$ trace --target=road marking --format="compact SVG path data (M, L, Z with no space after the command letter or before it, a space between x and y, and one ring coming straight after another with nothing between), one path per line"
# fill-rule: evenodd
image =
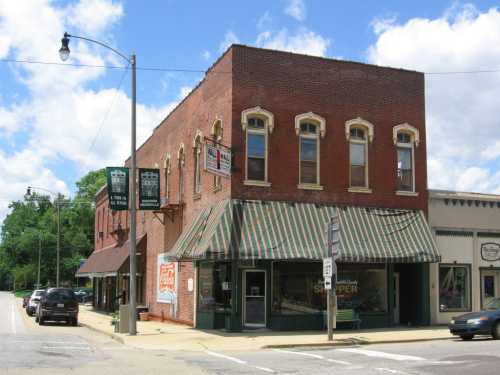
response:
M257 369L270 373L275 373L275 371L271 369L265 367L255 366L253 366Z
M382 368L378 367L380 368L375 368L375 370L376 370L393 374L398 374L407 375L408 373L398 370L387 368Z
M235 362L239 364L245 365L248 363L245 361L241 360L237 358L232 357L218 353L209 351L204 351L208 354L217 357L222 358Z
M378 351L369 350L352 348L348 348L344 349L336 349L339 351L357 354L365 355L371 357L390 359L398 361L426 361L426 359L421 357L406 355L395 354Z
M17 334L16 323L15 307L13 303L11 306L11 322L12 330L14 334Z
M67 350L78 350L87 351L91 351L92 349L88 347L74 347L68 346L64 347L60 346L42 346L41 350L58 350L62 349Z
M285 353L289 353L298 355L305 356L317 359L325 360L329 362L338 364L347 365L351 365L351 363L346 361L338 360L327 358L321 355L309 353L294 351L279 349L273 349L276 351Z

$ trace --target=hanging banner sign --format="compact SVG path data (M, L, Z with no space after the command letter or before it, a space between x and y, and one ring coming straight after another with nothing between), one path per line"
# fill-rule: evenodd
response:
M224 177L230 177L231 173L231 151L228 149L223 149L214 145L207 144L205 146L205 171Z
M168 303L175 304L177 297L177 280L176 275L177 267L177 263L168 261L164 254L158 255L157 270L157 302L164 303Z
M129 169L124 167L106 167L107 183L108 191L109 207L113 210L129 210L129 205L128 201L129 197Z
M148 169L140 168L138 172L139 174L139 210L152 210L159 209L161 204L160 193L160 173L159 169Z

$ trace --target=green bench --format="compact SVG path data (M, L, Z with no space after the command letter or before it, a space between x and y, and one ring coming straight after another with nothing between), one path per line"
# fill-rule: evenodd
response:
M358 313L353 309L338 309L337 312L336 319L337 323L352 323L353 327L357 329L359 329L360 328L361 320ZM327 324L327 320L328 318L326 312L325 313L325 327Z

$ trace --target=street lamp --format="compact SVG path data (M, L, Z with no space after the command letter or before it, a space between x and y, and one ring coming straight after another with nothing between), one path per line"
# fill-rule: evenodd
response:
M130 247L129 251L130 265L130 275L129 279L130 299L129 308L130 312L129 323L129 335L136 335L136 243L136 55L133 53L128 57L117 50L101 42L88 38L79 36L71 35L65 32L61 42L61 47L59 51L61 60L65 61L69 58L70 52L69 46L70 38L82 39L99 45L112 51L121 57L131 65L132 78L131 83L132 109L131 107L131 157L130 190Z
M28 186L26 194L29 198L31 195L31 191L34 189L38 190L42 190L49 193L57 196L56 204L57 210L57 249L56 254L57 252L56 259L56 287L59 287L60 273L60 201L60 194L44 188ZM39 244L39 268L40 266L40 258L41 244ZM40 274L40 268L38 271L38 283L40 282L39 278Z

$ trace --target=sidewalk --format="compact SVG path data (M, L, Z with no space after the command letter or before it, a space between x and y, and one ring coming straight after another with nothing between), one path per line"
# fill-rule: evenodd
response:
M335 331L333 343L328 341L326 332L309 331L287 332L265 331L232 333L215 330L200 330L177 324L151 321L145 322L137 322L137 336L115 333L114 328L110 323L111 317L105 314L93 311L90 306L80 306L79 322L90 329L106 334L127 345L144 349L202 351L207 350L232 351L243 350L247 351L268 348L278 348L308 346L319 346L413 342L420 341L443 340L453 338L446 327L400 328L340 331Z

